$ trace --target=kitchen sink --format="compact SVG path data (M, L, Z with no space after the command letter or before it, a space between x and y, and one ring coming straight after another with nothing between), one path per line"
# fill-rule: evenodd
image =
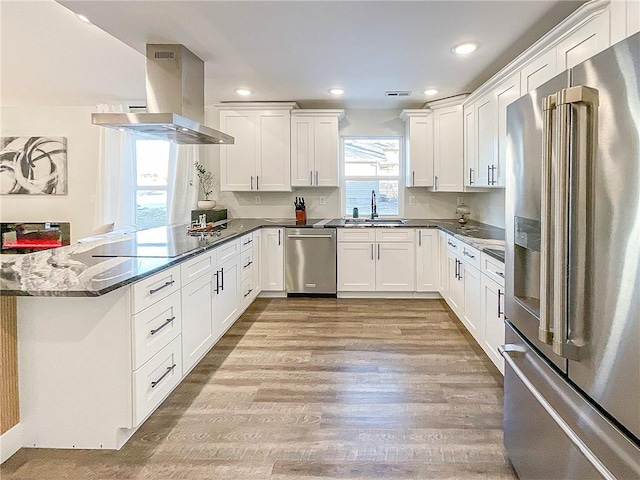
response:
M401 219L378 219L363 218L351 219L344 219L345 226L364 227L368 226L372 227L393 226L401 226L405 224L407 220Z

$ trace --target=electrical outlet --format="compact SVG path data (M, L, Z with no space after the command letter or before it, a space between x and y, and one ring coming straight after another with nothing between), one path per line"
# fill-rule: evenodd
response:
M320 197L319 200L319 204L322 205L326 205L326 198L324 197Z
M256 205L260 205L261 203L261 196L257 195L255 197L255 203Z
M409 197L409 205L414 206L416 205L416 197L412 195L410 196Z

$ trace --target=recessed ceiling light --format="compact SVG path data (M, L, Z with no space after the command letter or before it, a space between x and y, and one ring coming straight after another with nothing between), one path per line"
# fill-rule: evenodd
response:
M86 16L81 14L77 14L77 17L82 21L86 23L91 24L91 22Z
M426 91L425 89L423 93L428 96L432 96L438 93L438 90L434 89L427 89Z
M182 127L181 129L183 132L187 132L190 130L187 128Z
M474 52L478 47L478 45L474 43L463 43L452 48L452 52L459 55L465 55Z
M345 93L345 89L341 88L332 88L328 91L333 95L337 95L336 96L342 95Z
M243 96L247 96L251 94L252 93L251 90L241 88L236 90L236 93Z

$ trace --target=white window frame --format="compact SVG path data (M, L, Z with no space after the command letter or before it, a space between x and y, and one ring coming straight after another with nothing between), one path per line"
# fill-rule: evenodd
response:
M353 135L349 136L342 136L340 142L340 179L341 201L341 218L353 218L345 213L346 209L346 184L347 178L345 172L345 150L344 146L345 140L360 139L398 140L399 146L399 155L398 192L398 215L379 215L379 218L395 219L404 217L404 194L405 186L404 165L405 161L404 156L404 137L400 135ZM397 177L372 177L358 177L357 180L368 181L393 180Z

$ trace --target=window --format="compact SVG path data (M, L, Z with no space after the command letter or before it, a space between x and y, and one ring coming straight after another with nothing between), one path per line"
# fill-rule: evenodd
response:
M138 228L151 228L167 224L168 174L170 147L170 142L160 140L135 139L135 222Z
M379 216L400 216L400 173L401 137L347 137L343 139L344 179L344 207L343 211L346 216L352 216L354 207L358 208L359 217L371 216L372 191L375 191L376 197L377 212Z

